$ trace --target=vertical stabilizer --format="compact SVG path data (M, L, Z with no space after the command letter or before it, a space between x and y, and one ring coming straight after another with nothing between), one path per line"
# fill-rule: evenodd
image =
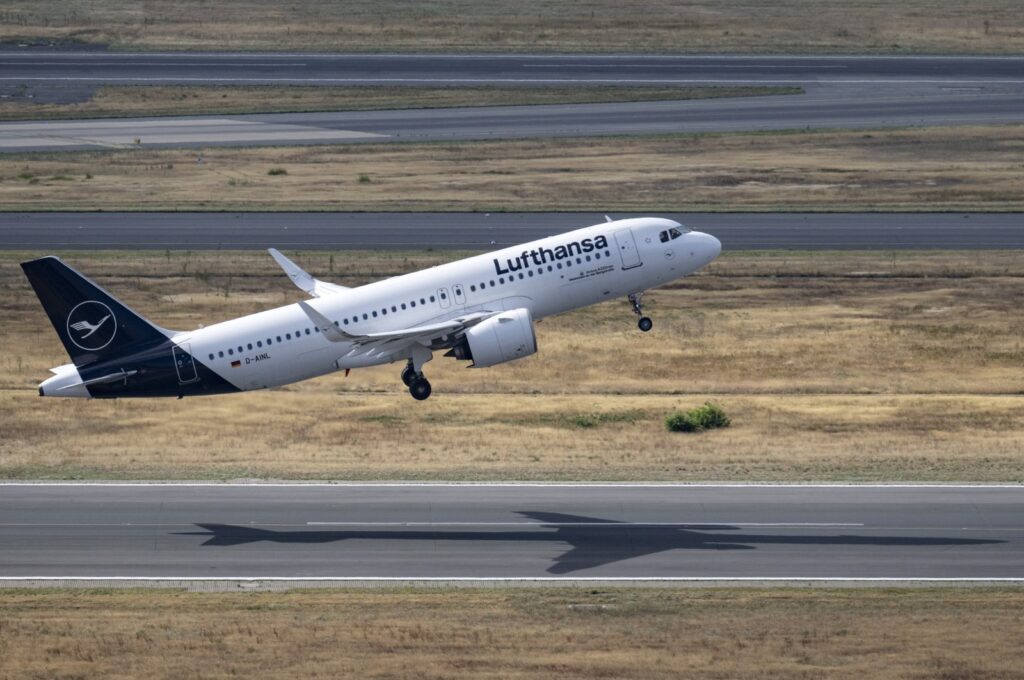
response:
M58 335L75 365L79 367L134 352L149 346L165 342L171 333L152 324L84 276L65 264L58 258L50 256L20 264Z

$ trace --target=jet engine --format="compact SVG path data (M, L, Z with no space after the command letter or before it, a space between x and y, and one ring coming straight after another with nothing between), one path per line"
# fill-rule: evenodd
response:
M475 325L467 330L464 337L447 355L463 360L471 360L475 368L483 368L525 357L535 353L537 349L536 339L530 312L527 308L518 308L513 310L502 312Z

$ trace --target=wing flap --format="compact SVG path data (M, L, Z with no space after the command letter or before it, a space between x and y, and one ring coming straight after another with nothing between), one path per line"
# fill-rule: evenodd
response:
M427 345L432 340L440 336L459 332L476 324L496 313L487 311L469 313L443 322L377 333L361 334L353 334L341 329L307 302L301 300L298 304L303 311L317 326L325 338L333 342L348 342L355 346L351 353L360 354L386 350L392 353L403 347L418 343Z

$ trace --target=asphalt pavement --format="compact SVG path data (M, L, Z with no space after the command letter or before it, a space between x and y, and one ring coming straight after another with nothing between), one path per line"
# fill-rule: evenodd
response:
M605 221L603 213L292 213L241 212L167 213L105 212L73 213L0 213L0 249L42 251L113 249L252 249L273 247L297 250L324 249L449 249L486 250L526 242ZM1024 249L1024 215L1017 213L652 213L716 235L726 250L773 249L819 250L824 249ZM614 213L612 218L640 217L640 213Z
M284 55L145 54L0 52L0 94L11 100L72 101L87 99L100 84L288 85L495 86L506 87L612 85L737 86L801 86L803 95L700 100L562 105L469 107L441 109L14 122L0 123L0 152L113 148L167 148L535 138L549 137L1014 123L1024 121L1024 57L920 57L608 56Z
M1024 486L957 486L527 485L368 484L318 485L131 485L29 484L0 487L0 577L211 578L563 578L924 579L1024 579Z

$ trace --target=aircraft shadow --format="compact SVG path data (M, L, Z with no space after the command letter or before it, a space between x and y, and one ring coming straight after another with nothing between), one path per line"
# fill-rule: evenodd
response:
M740 532L740 527L717 524L711 525L690 524L665 526L622 523L612 520L557 513L521 511L521 515L539 521L535 529L482 530L408 529L366 529L281 531L223 524L196 524L204 531L175 534L209 537L201 546L229 547L265 541L286 544L320 544L352 540L485 541L565 543L572 547L556 559L546 571L553 574L565 574L637 557L672 550L753 550L759 545L810 545L914 547L927 546L970 546L1006 543L1002 540L907 536L871 536L852 534L824 535L774 535L724 532Z

